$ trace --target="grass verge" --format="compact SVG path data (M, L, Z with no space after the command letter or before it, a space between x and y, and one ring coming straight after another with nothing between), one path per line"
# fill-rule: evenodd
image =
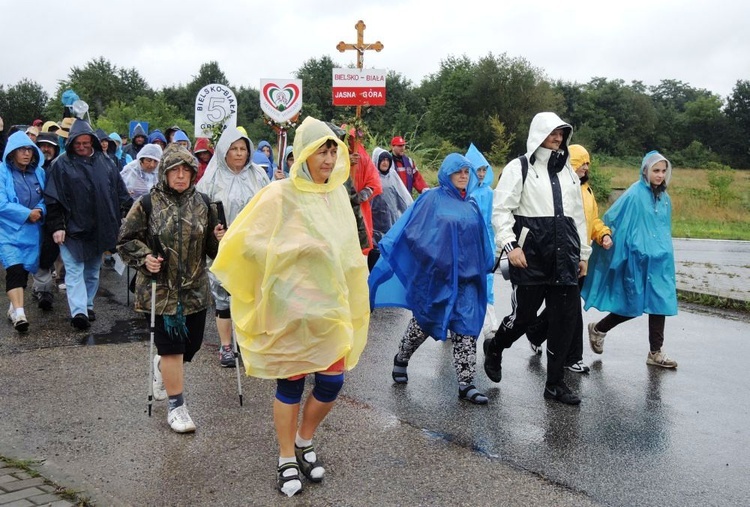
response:
M715 308L730 310L750 315L750 302L716 296L712 295L696 293L691 291L677 290L678 301L700 305Z
M45 484L55 488L53 493L73 504L77 507L94 507L90 500L75 490L58 485L47 479L42 477L41 475L34 467L40 465L44 461L36 460L21 460L0 456L0 461L4 462L10 467L22 470L30 476L35 478L40 476L44 479Z

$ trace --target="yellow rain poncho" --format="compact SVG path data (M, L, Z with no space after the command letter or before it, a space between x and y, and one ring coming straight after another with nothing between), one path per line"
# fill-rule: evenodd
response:
M368 269L359 245L356 222L344 183L349 176L348 149L323 122L308 117L297 130L293 148L295 159L289 178L277 181L259 191L232 223L222 241L211 270L231 295L231 312L236 328L237 339L248 375L263 378L283 378L324 370L343 357L345 370L350 370L356 365L365 346L369 321ZM326 184L316 184L310 178L305 162L327 139L338 143L338 159Z

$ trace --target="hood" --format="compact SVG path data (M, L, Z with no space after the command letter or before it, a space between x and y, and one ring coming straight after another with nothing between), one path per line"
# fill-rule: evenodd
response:
M143 127L139 122L134 128L132 134L131 139L134 139L139 136L145 137L147 139L148 137L146 132Z
M214 150L210 143L210 138L198 137L200 138L196 138L196 142L193 151L194 155L202 151L208 151L213 156Z
M143 147L139 152L136 157L137 161L143 158L149 158L158 161L160 161L163 155L162 148L158 145L149 143L143 146Z
M380 147L373 148L372 160L375 165L376 169L378 170L378 174L387 174L391 171L389 166L389 170L383 173L379 169L381 160L386 157L390 162L391 167L393 163L393 158L390 152Z
M273 161L273 148L269 142L265 140L262 140L258 143L257 150L262 150L263 147L268 147L270 151L271 155L270 154L269 160Z
M26 146L33 147L34 149L30 166L33 169L39 167L40 161L44 161L44 156L41 151L28 136L23 132L18 131L10 136L7 141L3 155L2 162L9 166L9 158L10 153L19 148Z
M295 187L302 191L322 193L331 191L335 188L345 183L350 174L349 151L347 147L324 122L308 116L298 128L294 138L293 150L295 161L290 170L290 177ZM317 184L311 181L305 161L322 145L329 140L335 141L338 146L338 153L337 160L330 177L325 184Z
M185 132L181 130L177 130L179 131L176 131L173 137L173 143L184 141L188 143L187 147L190 151L192 144L189 138Z
M450 153L444 160L438 172L438 180L441 187L458 198L464 200L457 188L452 183L450 177L453 173L457 172L463 168L468 168L470 171L470 176L466 191L467 197L477 187L478 181L476 175L475 168L471 161L462 155L455 153Z
M75 153L73 149L73 144L76 138L82 135L90 135L92 139L93 148L95 152L101 152L102 150L98 138L89 123L84 120L76 120L72 125L65 147L66 152L68 156L75 156Z
M642 160L640 171L641 181L647 185L650 189L650 185L648 177L648 172L652 166L661 161L666 161L667 165L667 169L664 181L659 188L662 190L666 190L671 179L672 167L670 161L663 156L658 151L654 150L646 154Z
M574 171L578 169L582 165L588 163L590 164L590 156L587 150L582 146L577 144L569 145L570 159L571 165Z
M557 128L564 128L565 130L561 150L566 151L569 144L572 131L572 126L560 119L558 115L552 112L543 112L535 115L531 123L527 140L527 148L526 157L530 160L535 151L539 148L550 133Z
M479 189L480 188L486 187L491 188L494 182L494 172L492 167L481 152L477 149L473 143L472 143L466 153L466 158L474 165L475 169L486 167L487 171L484 179L480 184L477 179Z
M262 151L256 150L252 156L252 162L259 165L265 169L271 164L268 158Z
M174 125L173 126L166 129L164 134L166 139L169 139L170 135L175 132L182 129L178 126Z
M100 128L95 131L95 134L98 140L105 140L109 141L109 137L103 129Z
M162 132L158 130L154 130L148 137L148 143L153 145L154 141L158 140L162 142L163 142L165 146L167 143L166 138Z
M190 151L179 145L172 143L164 150L158 168L159 183L164 191L171 191L168 186L166 176L167 172L171 169L181 164L185 164L192 168L193 174L191 180L191 184L187 191L194 187L196 178L198 171L197 161Z
M293 146L289 145L285 148L282 164L283 162L283 170L288 176L290 171L291 166L287 162L289 155L293 153Z
M224 166L226 166L226 161L225 159L230 146L233 143L240 139L244 139L248 147L249 156L248 165L252 162L252 155L254 151L254 146L251 140L246 136L241 133L238 129L229 127L230 128L225 129L220 138L217 144L215 152L217 161Z
M109 137L116 145L118 149L121 147L122 143L122 139L120 135L116 132L111 132L113 133L110 133Z
M51 128L55 129L59 129L59 126L56 122L52 121L48 121L43 124L41 132L49 132Z

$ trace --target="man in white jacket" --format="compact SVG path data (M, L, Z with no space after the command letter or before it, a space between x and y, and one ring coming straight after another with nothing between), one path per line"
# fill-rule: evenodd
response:
M579 404L581 400L564 383L564 362L575 331L576 313L581 311L577 279L586 273L587 262L591 249L586 240L587 231L578 177L570 166L568 149L572 128L554 113L544 112L536 115L531 123L525 155L510 162L504 169L495 191L492 220L495 231L497 255L506 252L510 265L510 278L513 285L512 310L503 320L494 338L484 341L485 372L492 381L501 382L502 350L510 347L524 333L544 301L546 305L549 327L547 346L547 379L544 394L545 398L572 405Z

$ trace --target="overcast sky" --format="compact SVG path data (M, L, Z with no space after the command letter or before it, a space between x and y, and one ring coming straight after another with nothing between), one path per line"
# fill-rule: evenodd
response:
M68 2L0 0L5 50L0 51L0 84L13 85L24 77L39 82L51 95L73 66L81 66L101 55L118 67L136 68L154 89L188 82L197 74L201 64L216 60L232 85L259 88L260 78L289 78L306 60L327 55L343 66L355 63L354 52L339 53L335 46L339 41L356 42L355 24L360 18L366 23L365 42L381 41L385 47L382 52L366 51L365 67L394 70L418 85L425 76L438 70L441 61L449 56L468 55L473 61L490 53L524 58L551 78L584 83L595 77L640 81L653 86L663 79L679 80L697 88L704 88L727 98L738 79L750 80L750 3L745 0L664 0L592 1L506 0L474 1L424 0L319 1L191 0L170 1Z

